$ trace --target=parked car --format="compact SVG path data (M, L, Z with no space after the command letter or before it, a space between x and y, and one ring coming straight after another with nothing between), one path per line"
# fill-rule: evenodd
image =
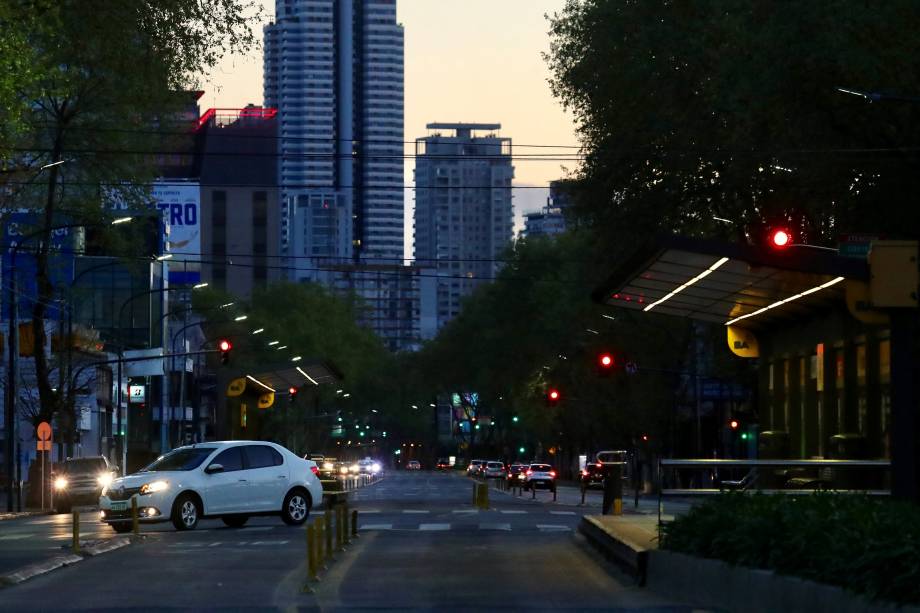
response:
M467 468L467 476L477 477L481 474L481 470L486 461L479 459L473 459L470 463Z
M437 458L436 468L439 470L448 470L450 467L449 458Z
M193 530L201 519L219 517L229 527L240 527L253 515L279 515L288 525L301 525L306 521L312 507L322 502L322 487L317 475L319 471L315 463L301 458L278 444L256 441L226 441L180 447L164 455L137 473L113 480L102 492L99 502L103 520L120 533L132 529L131 498L137 494L139 520L144 523L171 521L177 530Z
M528 465L517 463L513 463L508 470L506 476L510 484L514 485L523 483Z
M421 466L419 461L417 460L409 460L406 466L406 470L421 470Z
M557 474L554 468L550 464L535 463L529 465L526 471L523 485L523 489L528 490L532 488L537 489L542 488L554 490L556 486L556 478Z
M504 463L499 461L487 461L482 471L483 471L483 475L486 479L493 478L505 478L506 471Z
M70 458L60 464L51 475L55 509L60 513L70 513L72 506L81 504L96 505L104 487L111 483L116 476L116 467L112 466L105 456L93 456L80 458Z

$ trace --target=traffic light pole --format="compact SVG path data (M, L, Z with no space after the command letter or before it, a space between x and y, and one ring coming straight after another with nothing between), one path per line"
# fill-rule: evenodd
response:
M8 303L9 315L7 376L5 402L5 441L7 481L7 512L14 511L13 501L15 477L14 468L16 452L15 447L17 426L16 405L16 387L18 371L17 355L18 351L18 306L16 284L15 262L12 262L8 283L8 291L9 299ZM14 261L16 252L14 248L12 257Z
M890 367L892 423L894 427L889 430L891 447L892 497L917 502L920 498L920 486L918 482L918 452L916 441L918 422L918 385L917 346L920 329L917 309L895 308L890 310L891 324L891 360Z

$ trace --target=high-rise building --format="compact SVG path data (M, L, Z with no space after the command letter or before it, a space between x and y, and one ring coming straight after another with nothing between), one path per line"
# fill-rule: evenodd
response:
M294 280L317 279L318 264L348 260L399 263L403 260L404 197L403 192L403 27L396 22L396 0L276 0L276 20L264 28L264 105L279 109L279 181L282 197L282 254L290 257Z
M426 127L436 133L416 140L415 197L415 257L417 265L436 268L438 273L437 304L438 329L459 313L462 298L470 294L482 282L492 279L501 267L500 258L512 239L513 225L511 139L495 135L501 124L452 123L431 123ZM453 131L445 136L439 131ZM474 132L487 132L479 136Z
M567 226L566 221L567 210L571 205L571 197L570 182L566 180L550 181L549 195L547 199L547 205L539 212L525 214L525 226L522 232L522 236L527 237L556 235L565 231Z

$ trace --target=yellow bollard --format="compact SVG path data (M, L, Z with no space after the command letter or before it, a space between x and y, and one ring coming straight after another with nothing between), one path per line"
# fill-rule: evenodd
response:
M342 551L344 548L343 529L342 520L342 506L337 506L335 510L336 518L336 529L337 551Z
M308 580L312 580L315 581L317 577L317 565L315 557L315 533L313 524L308 524L306 528L307 552L307 558Z
M137 536L139 535L139 521L138 512L137 497L133 495L131 499L132 519L132 530L134 535Z
M323 519L324 523L325 547L325 557L328 561L333 559L333 530L332 513L331 509L326 509Z
M353 509L351 520L351 533L353 538L358 538L358 511Z
M616 498L613 502L613 515L622 515L623 503L622 498Z
M347 505L343 505L342 513L343 523L343 536L344 542L346 546L350 543L349 515Z
M79 511L73 509L72 514L73 525L72 530L72 550L74 554L80 554L80 516Z
M326 569L326 561L324 555L324 546L325 536L324 523L320 517L313 522L315 533L315 538L314 542L316 551L315 552L316 565L318 569Z

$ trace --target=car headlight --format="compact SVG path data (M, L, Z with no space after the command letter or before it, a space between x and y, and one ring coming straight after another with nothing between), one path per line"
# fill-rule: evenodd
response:
M382 467L379 463L373 463L371 467L371 471L374 473L378 473L380 472Z
M140 495L145 495L157 492L162 491L168 488L168 482L163 480L158 480L142 485L139 491Z
M348 467L344 466L341 466L340 469L340 473L343 474L347 474L349 471Z
M356 464L350 467L350 471L355 473L359 472L360 468L360 466Z
M112 482L114 476L110 473L103 473L97 478L97 482L104 488L107 488Z
M328 471L330 471L334 469L334 465L330 462L327 462L323 463L323 470Z
M67 488L69 484L68 480L63 477L57 477L54 482L54 488L57 490L63 490Z

